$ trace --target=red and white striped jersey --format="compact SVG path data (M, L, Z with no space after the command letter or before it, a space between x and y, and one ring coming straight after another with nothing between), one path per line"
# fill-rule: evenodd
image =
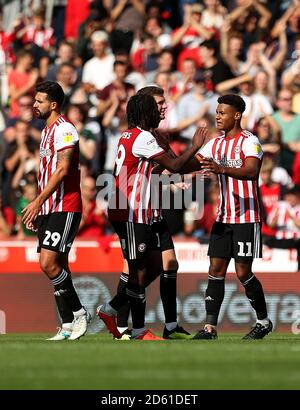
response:
M44 128L41 135L40 152L40 165L38 179L38 189L39 193L45 188L51 176L55 171L57 167L57 160L58 152L67 148L75 147L68 175L66 176L57 189L44 203L41 210L40 215L43 215L55 212L81 212L82 210L80 183L79 148L79 137L75 127L66 117L60 115L54 123L49 127Z
M114 172L115 182L115 191L109 202L108 216L111 221L126 221L138 223L149 224L153 223L154 211L151 206L150 190L151 174L153 167L152 159L165 152L158 144L154 136L149 132L137 127L123 132L119 140Z
M300 230L295 224L291 218L289 213L293 215L296 219L300 219L300 205L297 205L291 208L290 204L286 201L278 201L273 207L268 217L268 222L271 223L276 215L278 214L276 230L275 237L278 239L300 239Z
M260 222L261 218L259 199L258 181L237 179L226 175L218 175L220 193L218 210L216 220L218 222L235 224ZM204 147L200 149L197 155L212 159L219 164L226 167L239 168L243 167L246 158L254 157L262 160L263 152L259 139L249 131L243 130L233 138L228 139L225 135L216 138L209 141Z
M30 43L34 43L40 47L46 50L49 50L50 46L53 46L55 41L54 38L54 32L53 28L49 27L45 27L44 29L40 30L39 30L33 25L28 25L30 26L26 27L26 31L23 36L22 39L25 44Z

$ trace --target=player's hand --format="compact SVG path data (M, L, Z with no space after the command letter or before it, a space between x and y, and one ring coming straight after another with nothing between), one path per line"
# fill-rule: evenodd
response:
M41 209L41 206L37 198L35 200L28 204L22 211L23 216L22 219L23 223L25 224L27 228L32 230L36 229L34 224Z
M36 221L32 222L30 222L25 225L27 229L33 231L33 232L37 232L37 230Z
M212 159L204 158L200 160L200 164L202 165L203 170L207 172L211 172L215 174L224 174L225 172L225 171L224 167L218 164L214 161Z
M198 148L199 149L204 143L208 135L208 129L205 127L198 127L193 137L192 144L193 146Z

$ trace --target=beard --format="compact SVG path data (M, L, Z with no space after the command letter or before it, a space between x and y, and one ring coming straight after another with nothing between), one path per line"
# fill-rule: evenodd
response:
M49 117L51 113L50 111L46 112L42 112L38 110L35 110L35 114L38 119L40 119L47 120Z

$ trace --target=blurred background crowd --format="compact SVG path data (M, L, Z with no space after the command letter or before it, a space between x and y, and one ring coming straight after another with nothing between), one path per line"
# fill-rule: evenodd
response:
M35 84L44 80L55 80L62 86L66 96L64 112L76 127L80 135L80 148L82 179L82 192L84 208L79 237L96 239L107 250L113 232L106 218L106 202L96 200L98 174L112 172L117 142L121 132L127 127L125 113L127 101L140 87L155 84L164 89L168 108L165 120L159 126L169 134L173 150L179 155L189 145L197 125L207 124L211 135L217 136L214 119L218 96L232 91L245 98L246 108L242 126L258 136L265 152L260 180L264 217L263 231L266 243L272 247L286 247L299 249L300 233L300 94L300 0L112 0L93 1L87 0L0 0L0 186L0 239L11 237L22 239L33 234L21 224L21 209L37 195L36 176L38 167L40 134L44 124L33 116L32 108ZM213 181L205 183L205 201L204 210L195 200L184 210L171 210L165 214L172 233L195 237L202 242L207 241L216 211L219 190Z

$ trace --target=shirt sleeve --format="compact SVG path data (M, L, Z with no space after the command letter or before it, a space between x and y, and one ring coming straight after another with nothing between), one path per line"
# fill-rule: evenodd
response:
M252 136L247 138L244 141L242 149L246 159L247 158L252 157L257 158L261 160L263 156L263 150L261 145L257 137L256 136Z
M66 122L65 122L58 125L55 131L54 140L54 147L56 151L60 151L64 149L73 147L78 143L79 139L79 137L75 127L70 123Z
M207 143L207 144L200 148L196 155L201 158L213 158L212 151L212 147L214 142L214 138Z
M158 144L155 138L150 132L146 131L142 131L138 136L133 144L132 148L132 152L134 156L139 157L144 157L148 159L154 158L155 157L165 152Z

